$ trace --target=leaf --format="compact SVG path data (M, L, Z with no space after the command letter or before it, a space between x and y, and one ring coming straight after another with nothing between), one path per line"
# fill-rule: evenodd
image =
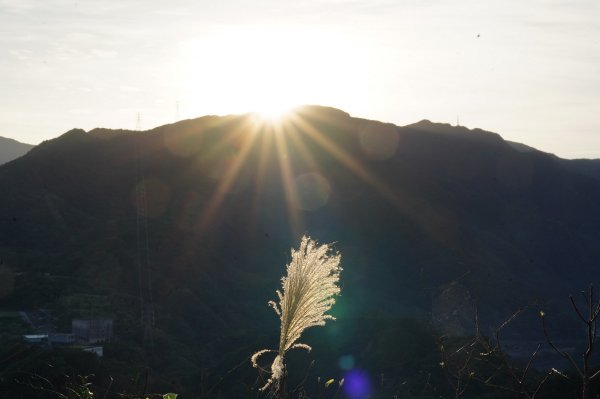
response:
M163 399L176 399L178 395L179 394L174 393L167 393L163 395Z

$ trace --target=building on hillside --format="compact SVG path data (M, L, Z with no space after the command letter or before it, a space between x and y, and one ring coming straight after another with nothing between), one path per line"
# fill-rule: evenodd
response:
M89 319L85 320L81 319L74 319L72 322L72 334L77 342L96 343L107 342L111 341L113 333L113 319Z
M48 334L25 334L27 335L23 335L23 341L29 344L42 345L46 345L48 342Z
M51 345L71 345L75 343L75 338L73 334L71 333L52 333L50 334L49 335L49 341Z

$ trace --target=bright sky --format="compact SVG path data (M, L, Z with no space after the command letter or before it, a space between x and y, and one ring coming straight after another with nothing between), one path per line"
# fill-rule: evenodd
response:
M523 0L488 1L484 0L193 0L0 0L0 135L33 144L57 136L74 127L135 128L138 111L144 129L182 119L211 114L241 113L302 104L318 104L336 107L356 116L404 125L424 119L455 124L458 116L462 125L494 131L509 140L518 141L566 158L600 157L600 0Z

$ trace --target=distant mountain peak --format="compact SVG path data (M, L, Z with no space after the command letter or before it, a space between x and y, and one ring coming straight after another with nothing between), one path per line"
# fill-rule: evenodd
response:
M10 138L0 137L0 165L11 161L15 159L20 157L29 151L34 145L23 143Z
M425 119L415 123L404 127L412 130L421 131L431 134L431 133L456 137L483 142L500 144L499 143L505 144L504 139L499 134L478 128L470 129L467 127L459 125L452 125L448 123L438 123Z
M67 135L78 134L85 133L87 132L83 129L79 128L73 128L62 135Z
M302 112L303 111L323 112L331 114L336 114L340 116L346 117L350 117L350 114L344 111L334 107L319 105L305 105L294 108L294 111Z

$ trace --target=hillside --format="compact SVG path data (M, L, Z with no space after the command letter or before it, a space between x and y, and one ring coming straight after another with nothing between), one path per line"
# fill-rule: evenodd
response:
M6 163L23 155L29 151L30 149L34 147L33 145L22 143L15 140L3 137L0 137L0 165Z
M562 160L564 163L566 168L574 172L579 173L583 175L589 176L600 181L600 159L576 159L572 160Z
M563 164L565 168L574 172L600 180L600 159L559 159ZM512 147L521 152L532 152L536 151L539 152L539 150L521 143L507 141ZM552 156L552 154L547 154Z
M311 332L306 340L313 344L319 369L339 376L338 357L350 354L371 373L417 373L420 367L438 364L434 339L426 333L430 321L449 334L468 334L473 330L473 305L478 302L483 330L490 331L518 307L536 302L566 326L555 334L569 333L568 295L599 281L600 245L600 181L570 168L564 161L539 151L520 152L495 133L423 121L404 127L351 117L338 109L306 106L281 126L250 115L196 118L142 132L104 129L74 130L40 145L22 157L0 168L0 186L8 188L0 198L0 259L17 277L14 289L0 300L0 307L11 309L52 309L59 330L74 317L108 316L114 318L117 342L107 357L111 370L134 370L147 364L155 374L154 388L197 393L209 386L255 350L274 346L278 338L276 318L265 302L273 298L292 247L305 232L321 242L333 242L342 255L342 296L333 311L339 321ZM151 338L145 339L139 316L151 306L156 321ZM244 379L251 386L255 375L248 365ZM458 287L466 295L449 295L449 287ZM538 327L534 320L525 326L527 334ZM393 341L394 336L405 336L405 342Z

